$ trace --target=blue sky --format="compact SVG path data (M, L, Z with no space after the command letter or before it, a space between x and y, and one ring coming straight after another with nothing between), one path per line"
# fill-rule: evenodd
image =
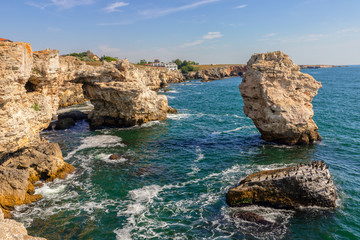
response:
M90 50L101 56L105 54L130 59L133 63L144 58L148 60L158 58L164 61L170 61L176 58L194 60L202 64L217 63L246 63L252 54L280 50L288 54L296 64L360 64L360 0L337 1L329 0L134 0L3 0L0 7L0 37L31 43L34 51L47 48L59 49L61 54Z

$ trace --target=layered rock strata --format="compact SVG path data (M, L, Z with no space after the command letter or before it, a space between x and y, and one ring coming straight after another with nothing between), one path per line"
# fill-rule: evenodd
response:
M0 239L9 240L15 239L18 240L45 240L45 238L35 237L29 236L26 229L23 224L19 223L14 220L8 219L4 219L4 216L0 208Z
M58 91L59 55L57 50L46 50L38 52L32 52L30 44L17 42L8 42L0 44L0 83L1 87L0 92L0 205L8 218L9 212L14 206L33 201L42 196L34 195L33 183L39 180L51 180L58 176L63 176L68 172L74 171L71 165L64 163L60 149L57 144L50 143L40 138L39 132L47 128L58 107Z
M311 103L318 90L322 85L311 76L300 72L300 67L295 64L290 60L289 56L279 51L263 54L256 54L251 57L246 66L247 69L239 88L244 101L244 111L245 115L251 118L264 140L290 145L299 144L308 144L322 139L318 132L318 128L312 118L314 114Z
M159 95L151 89L156 89L160 88L160 82L156 83L153 87L149 87L152 77L143 69L137 68L126 60L118 60L116 64L104 62L101 66L88 66L83 62L73 57L63 57L61 60L61 74L64 81L70 81L82 85L85 95L95 107L89 114L90 126L94 129L105 126L116 127L128 127L154 120L161 120L166 119L166 115L169 108L166 96Z
M229 190L226 195L226 201L231 206L238 207L255 204L256 205L268 206L276 208L295 209L304 206L315 206L328 208L332 208L336 207L336 202L337 196L335 187L331 178L330 172L324 162L313 161L312 163L306 164L301 164L297 166L279 169L258 172L250 175L243 179L238 186Z
M223 67L218 67L202 70L191 72L184 74L184 77L189 80L194 79L201 79L204 81L218 80L224 78L229 77L242 76L245 71L246 70L245 65L233 65L229 66Z

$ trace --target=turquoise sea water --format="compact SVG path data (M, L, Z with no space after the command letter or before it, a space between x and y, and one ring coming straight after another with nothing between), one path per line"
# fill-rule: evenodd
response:
M243 103L238 88L242 78L233 78L205 83L198 81L170 85L171 91L166 93L171 106L178 109L179 114L170 115L167 121L155 122L128 129L108 129L97 131L90 131L85 121L66 131L46 132L42 135L52 141L59 142L63 150L65 159L76 167L77 172L66 179L47 184L36 191L45 197L36 203L19 207L14 211L16 220L23 222L31 235L45 237L49 239L268 239L360 239L360 136L360 67L353 66L346 68L303 70L322 82L323 87L313 101L315 114L314 119L324 140L314 146L281 146L263 142L251 120L245 117L242 110ZM259 207L246 208L277 224L269 228L232 217L239 209L228 207L225 202L225 193L247 175L257 171L292 165L313 160L324 160L328 163L339 194L338 208L333 211L314 208L296 212ZM119 161L108 160L109 155L115 153L123 156Z

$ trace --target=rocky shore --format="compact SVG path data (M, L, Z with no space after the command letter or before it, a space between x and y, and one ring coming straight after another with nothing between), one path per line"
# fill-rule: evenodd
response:
M244 101L244 111L245 115L251 118L264 140L278 143L291 145L300 144L307 144L321 140L317 126L312 118L314 114L311 102L314 97L322 85L311 76L300 72L300 67L290 60L289 56L279 51L263 54L254 54L248 62L246 67L247 69L239 88Z
M246 70L245 65L228 65L230 66L218 67L217 67L191 72L184 74L184 76L187 80L198 79L202 79L202 81L206 81L217 80L228 77L242 76L245 71Z
M64 161L60 147L57 143L51 143L41 138L39 133L48 127L60 106L69 106L90 99L95 108L89 115L91 127L96 128L107 126L125 127L144 123L149 121L166 119L166 112L175 110L168 106L166 97L155 92L169 83L183 81L183 76L178 72L165 69L140 69L131 64L126 60L120 60L115 63L104 62L99 66L90 66L74 57L62 57L57 50L46 50L33 52L30 44L19 42L2 42L0 47L0 106L0 207L6 218L10 216L10 211L14 206L35 201L42 196L35 194L34 186L40 181L51 181L57 178L64 178L68 174L74 172L74 167ZM4 226L2 220L0 228Z

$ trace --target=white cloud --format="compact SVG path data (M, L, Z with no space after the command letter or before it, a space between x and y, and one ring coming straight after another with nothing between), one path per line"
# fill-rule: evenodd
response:
M345 28L347 29L342 29L336 32L337 33L356 33L360 32L360 29L356 28Z
M148 18L155 18L171 14L177 12L183 11L195 8L199 6L211 3L221 1L219 0L202 0L204 1L200 1L190 4L181 6L173 8L171 8L160 10L148 10L140 12L140 14Z
M103 9L108 12L112 12L119 11L118 8L123 7L129 5L129 3L123 2L116 2L110 5Z
M243 5L236 6L235 9L239 9L244 8L248 6L247 4L243 4Z
M273 37L277 35L277 33L269 33L265 35L263 36L265 37L269 37L267 38Z
M203 39L210 39L208 40L212 39L221 38L223 35L219 32L207 32L209 33L205 35L204 34Z
M47 1L44 1L35 3L33 2L26 2L26 4L31 6L36 7L43 10L44 9L50 6L54 6L59 8L66 9L72 8L78 6L85 5L89 5L93 3L93 0L51 0Z
M203 38L192 42L186 43L178 47L182 48L189 47L190 47L202 44L203 43L207 40L210 40L220 38L223 36L220 32L209 32L205 35L201 37Z
M183 48L190 47L202 44L204 41L205 40L198 40L188 43L186 43L180 46L180 48Z

